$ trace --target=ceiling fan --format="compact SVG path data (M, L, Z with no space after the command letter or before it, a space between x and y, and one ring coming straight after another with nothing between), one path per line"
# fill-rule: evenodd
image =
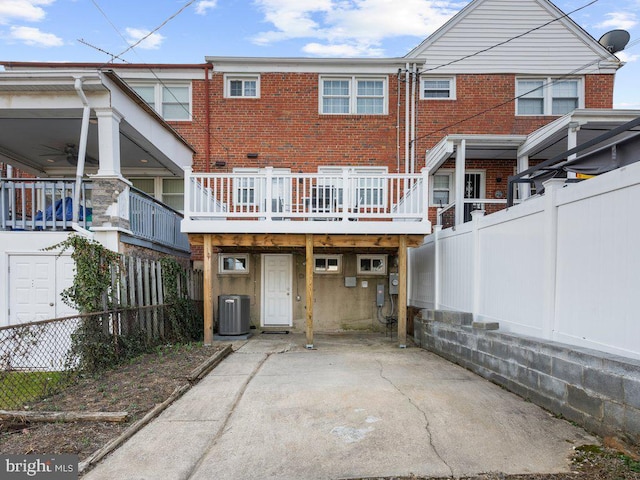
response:
M76 166L77 164L78 154L77 150L76 145L71 143L66 143L62 148L58 148L47 145L42 145L42 146L51 150L56 153L47 153L39 155L44 156L52 158L55 157L65 157L67 161L70 165ZM88 155L85 155L85 163L92 165L98 165L98 160Z

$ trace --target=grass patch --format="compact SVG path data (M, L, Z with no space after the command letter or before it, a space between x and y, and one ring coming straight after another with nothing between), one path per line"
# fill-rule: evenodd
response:
M70 379L68 372L58 371L4 371L0 373L0 409L8 410L22 408L25 404L52 394Z

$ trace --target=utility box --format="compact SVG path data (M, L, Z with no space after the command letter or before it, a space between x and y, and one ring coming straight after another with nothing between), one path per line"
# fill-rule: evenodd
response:
M244 335L249 333L250 329L250 297L247 295L220 295L218 298L218 335Z
M396 295L400 294L399 293L399 277L398 273L390 273L389 276L389 294Z

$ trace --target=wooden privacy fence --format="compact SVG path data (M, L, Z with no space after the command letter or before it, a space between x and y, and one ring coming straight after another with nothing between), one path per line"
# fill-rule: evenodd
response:
M122 309L133 309L152 306L157 306L175 302L177 298L168 298L174 288L179 299L190 299L200 313L203 299L203 271L185 269L174 278L163 277L163 266L161 261L147 259L131 256L123 256L119 272L112 272L112 287L113 303L117 303ZM137 320L149 337L163 337L165 333L165 309L141 309ZM127 324L123 322L121 334L127 334Z
M161 261L145 259L128 255L123 257L120 272L113 272L112 288L114 292L119 292L117 299L120 306L124 308L138 307L163 304L167 293L165 281L163 279ZM177 276L177 291L180 295L195 301L203 301L203 271L185 269L183 275Z

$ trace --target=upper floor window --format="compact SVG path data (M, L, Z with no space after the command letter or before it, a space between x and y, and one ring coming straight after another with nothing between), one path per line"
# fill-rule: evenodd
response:
M166 120L191 120L191 89L190 85L182 84L148 83L144 84L131 85L131 88L152 108Z
M420 99L452 100L456 98L455 91L455 78L426 77L422 77L421 82Z
M130 178L133 186L160 201L171 208L179 212L184 212L184 180L179 178L144 177L146 178Z
M584 95L582 89L582 83L580 79L529 78L516 80L516 115L563 115L583 106L584 102Z
M320 113L325 114L339 114L378 115L387 114L387 86L386 79L380 78L354 77L324 77L320 79Z
M230 75L225 77L225 97L230 98L260 98L260 77L256 75Z
M386 176L388 172L387 167L363 167L348 167L351 172L350 177L355 177L355 180L351 186L349 202L352 207L358 207L362 209L369 208L385 208L387 200L387 185ZM335 202L336 207L343 208L345 191L343 183L343 167L326 166L322 166L318 168L318 173L325 176L320 176L318 180L318 185L322 187L326 193L324 195L331 198Z

